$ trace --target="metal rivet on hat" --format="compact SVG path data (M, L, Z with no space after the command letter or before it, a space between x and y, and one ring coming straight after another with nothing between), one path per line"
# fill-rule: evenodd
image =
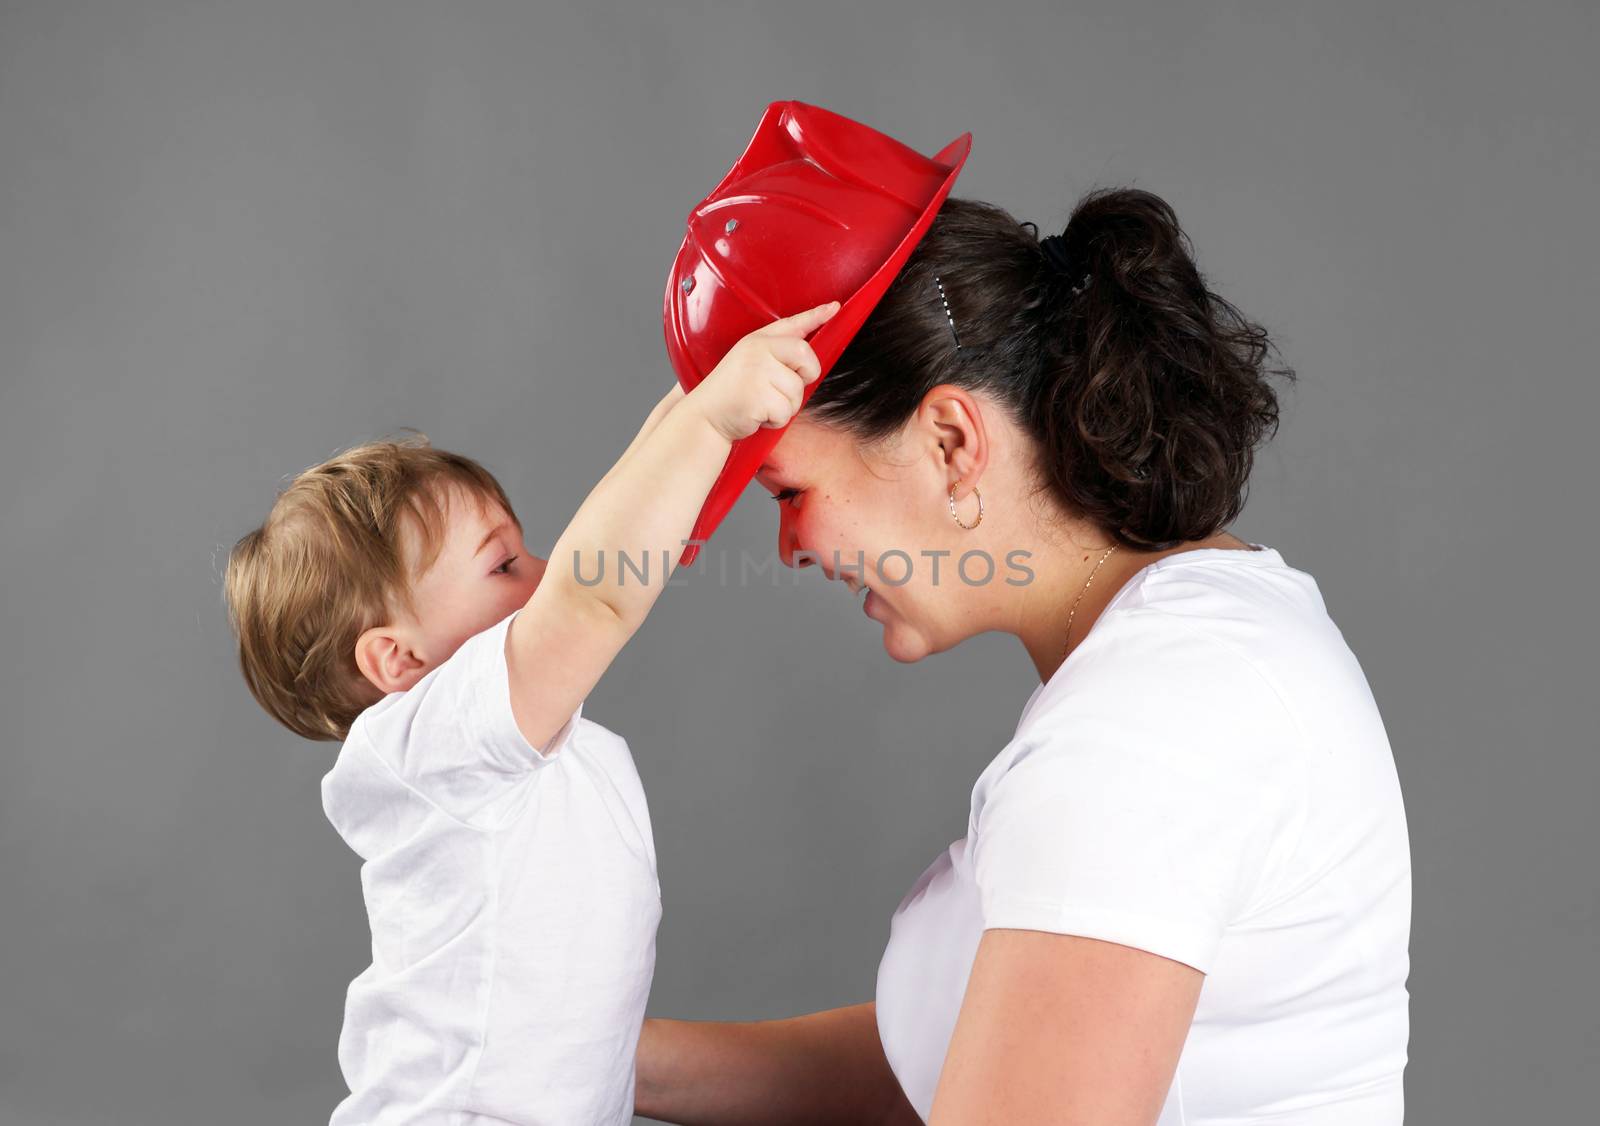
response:
M732 234L739 226L739 220L735 219L729 219L726 223L724 229L725 233Z
M691 275L683 278L680 284L681 291L686 294L690 293L695 288L695 277Z

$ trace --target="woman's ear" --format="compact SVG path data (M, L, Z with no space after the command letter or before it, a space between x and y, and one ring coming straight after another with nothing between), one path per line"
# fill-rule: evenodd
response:
M410 644L408 631L400 627L384 626L370 628L361 634L355 645L355 660L358 668L364 677L386 695L394 692L409 690L426 672L426 665Z
M959 480L962 484L961 495L965 495L979 481L987 467L991 450L985 426L982 401L964 388L949 384L942 384L929 389L917 413L918 424L926 428L934 452L941 459L947 488Z

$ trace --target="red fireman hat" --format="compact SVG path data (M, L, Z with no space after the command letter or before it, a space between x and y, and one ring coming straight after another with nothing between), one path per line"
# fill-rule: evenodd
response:
M930 158L869 127L813 105L786 100L770 104L744 154L687 219L687 231L666 284L663 315L667 350L679 381L687 391L698 385L740 338L774 320L838 299L842 307L809 338L825 378L930 226L968 156L972 135L964 133ZM680 563L691 563L787 428L763 428L736 442L695 523ZM821 377L806 386L807 400L821 382Z

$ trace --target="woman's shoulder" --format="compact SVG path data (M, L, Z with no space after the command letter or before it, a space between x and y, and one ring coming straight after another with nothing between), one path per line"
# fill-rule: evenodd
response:
M1128 605L1107 613L1051 679L1037 690L1021 717L1008 750L1011 761L1039 752L1064 753L1096 743L1177 768L1215 770L1231 763L1241 770L1256 771L1302 751L1302 731L1291 701L1280 688L1281 670L1274 668L1270 645L1255 644L1235 618L1216 622L1154 606Z
M1200 791L1229 791L1256 801L1301 804L1309 781L1327 762L1353 765L1388 756L1388 745L1365 676L1330 618L1314 580L1269 549L1263 552L1203 551L1164 557L1126 582L1053 676L1033 691L1011 740L981 774L973 789L973 825L996 788L1094 789L1122 782L1143 787L1161 779Z
M1277 722L1292 722L1304 683L1350 677L1352 658L1312 576L1287 564L1274 548L1257 551L1203 550L1165 557L1136 573L1115 596L1053 676L1035 690L1017 727L1019 737L1033 726L1064 720L1063 710L1118 711L1128 722L1193 721L1203 714L1221 721L1252 708Z
M1053 676L1032 693L1009 743L983 772L974 788L974 815L982 809L986 795L1013 771L1042 785L1078 787L1112 774L1189 780L1190 785L1233 787L1262 799L1270 791L1283 800L1299 800L1311 747L1297 704L1304 675L1287 666L1307 662L1306 649L1343 642L1323 634L1326 615L1313 582L1269 550L1265 552L1196 552L1167 557L1140 572L1122 588Z
M1156 610L1211 633L1218 641L1248 642L1266 630L1281 632L1320 628L1327 620L1327 608L1314 576L1289 564L1277 549L1254 544L1258 550L1206 549L1165 556L1136 573L1112 601L1102 617L1117 622L1117 611Z
M1341 832L1403 843L1403 825L1387 736L1359 666L1327 614L1312 581L1284 565L1230 565L1173 555L1124 586L1051 679L1034 691L1013 738L976 779L967 829L976 865L982 857L991 897L1007 893L1040 900L1083 876L1079 867L1104 875L1125 855L1141 861L1098 890L1072 887L1083 903L1142 872L1180 873L1173 896L1214 877L1218 919L1272 900L1349 851L1325 843ZM1042 865L1045 890L1016 891Z

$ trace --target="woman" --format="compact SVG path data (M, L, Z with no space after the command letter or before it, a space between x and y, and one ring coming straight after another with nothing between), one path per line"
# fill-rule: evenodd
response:
M1389 744L1367 683L1308 574L1225 530L1241 509L1254 450L1277 427L1278 411L1266 334L1204 285L1171 208L1146 191L1104 190L1083 198L1062 235L1045 239L994 206L950 198L886 295L757 476L778 500L781 557L861 588L890 657L909 663L991 629L1018 636L1041 679L1011 739L975 781L967 835L935 860L897 907L872 1002L784 1020L738 1023L647 1020L639 1047L638 1112L676 1123L1295 1123L1400 1123L1408 1033L1409 854L1404 814Z

